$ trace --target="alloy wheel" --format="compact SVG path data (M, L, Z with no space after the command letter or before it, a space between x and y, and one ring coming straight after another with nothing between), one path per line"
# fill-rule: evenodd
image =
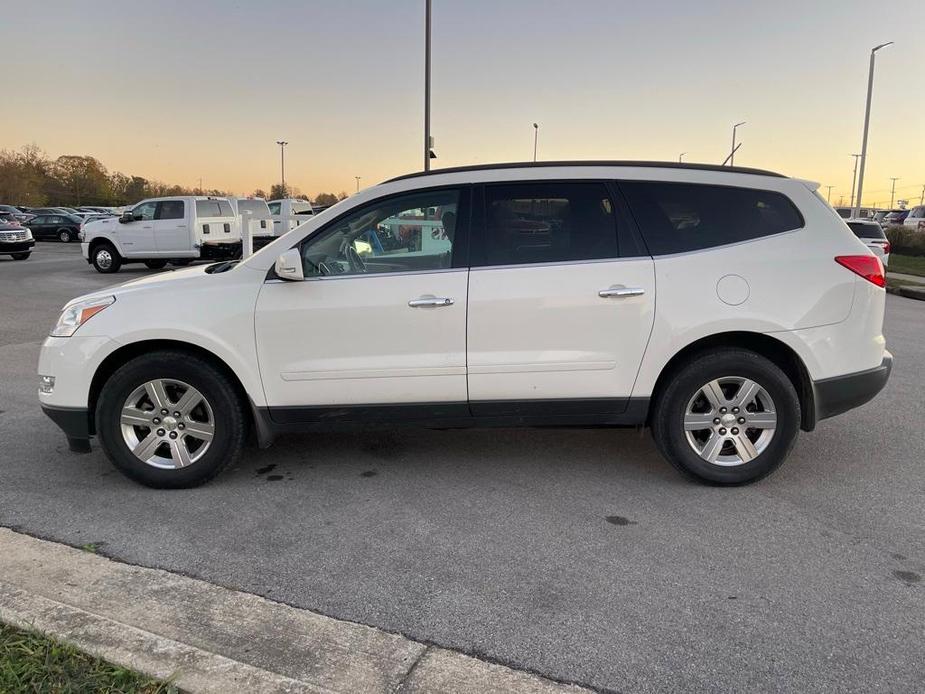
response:
M136 458L154 467L165 469L175 469L188 466L199 460L208 450L213 440L215 423L212 409L208 401L199 390L181 381L169 379L156 379L145 383L134 390L125 401L120 416L120 421L123 441Z
M687 404L683 420L683 426L687 440L692 449L704 460L712 464L723 466L743 465L755 459L767 448L774 436L777 425L777 415L774 403L767 391L755 381L747 378L731 376L712 380L696 391Z

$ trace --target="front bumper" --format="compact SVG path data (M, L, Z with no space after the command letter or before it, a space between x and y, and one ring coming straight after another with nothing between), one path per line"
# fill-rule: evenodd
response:
M35 241L32 239L27 240L12 242L0 242L0 255L27 252L31 251L35 245Z
M890 376L893 360L892 354L886 351L880 366L868 370L821 380L813 382L814 400L817 420L833 417L860 406L873 399L885 386Z
M87 439L95 433L92 428L88 408L67 408L42 405L42 411L64 432L68 439Z

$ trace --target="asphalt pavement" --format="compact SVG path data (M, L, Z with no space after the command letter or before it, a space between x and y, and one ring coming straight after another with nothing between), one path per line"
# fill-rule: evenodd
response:
M162 568L568 681L613 691L922 691L925 686L925 368L925 303L888 295L885 333L896 360L891 382L877 400L801 435L788 462L772 477L746 488L718 489L690 484L659 457L648 435L629 430L566 430L406 431L285 437L267 451L249 450L239 464L202 489L169 492L144 489L116 473L96 447L90 455L70 454L62 434L41 414L35 392L38 347L65 301L83 292L152 272L131 266L116 276L99 275L79 257L78 247L42 241L30 260L0 262L0 525L78 546L93 542L103 553L129 563Z

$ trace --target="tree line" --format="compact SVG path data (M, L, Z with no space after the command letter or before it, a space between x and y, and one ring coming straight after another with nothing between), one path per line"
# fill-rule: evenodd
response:
M200 189L165 183L140 176L108 171L102 163L93 157L84 155L63 155L51 160L36 144L23 146L19 151L0 149L0 203L37 207L50 205L74 207L79 206L122 206L132 204L146 198L185 195L202 195L225 196L231 194L217 189ZM262 189L254 190L253 196L271 199L294 197L309 200L309 196L303 194L294 187L274 183L268 196ZM313 200L313 204L328 205L348 196L344 191L339 194L319 193Z

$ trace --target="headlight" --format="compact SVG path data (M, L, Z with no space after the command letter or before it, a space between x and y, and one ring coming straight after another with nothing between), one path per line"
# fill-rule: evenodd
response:
M26 235L26 240L30 240L34 239L32 234L31 229L27 228L25 229Z
M81 301L72 304L65 307L50 335L54 337L71 337L77 329L93 316L115 302L115 296L104 297Z

